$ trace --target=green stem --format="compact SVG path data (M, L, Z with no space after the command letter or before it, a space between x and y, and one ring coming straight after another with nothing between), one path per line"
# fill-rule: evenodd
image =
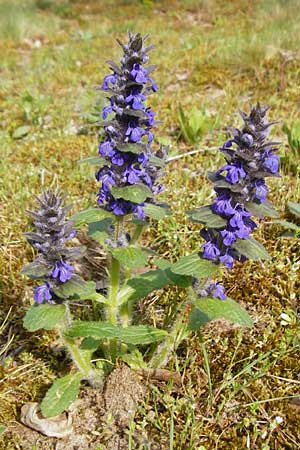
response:
M169 334L161 344L159 344L154 354L149 362L149 367L155 369L161 368L165 366L168 362L172 355L177 349L179 345L188 335L187 325L185 317L182 310L178 313L177 317Z
M90 355L83 351L81 351L76 342L75 339L69 337L65 335L65 332L71 327L72 323L72 317L70 311L68 301L65 304L65 328L60 329L60 333L63 343L69 352L71 356L73 361L77 367L80 372L82 372L83 376L87 378L96 378L96 373L90 361Z
M133 235L131 239L130 244L133 245L138 241L144 229L144 225L139 224L138 226L137 224Z

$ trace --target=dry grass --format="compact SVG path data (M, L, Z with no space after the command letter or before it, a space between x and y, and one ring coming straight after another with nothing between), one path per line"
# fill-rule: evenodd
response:
M76 164L77 159L96 152L96 138L91 135L76 135L95 99L93 89L106 73L105 60L119 57L119 50L113 39L124 37L127 29L149 33L157 47L152 56L153 62L158 64L157 79L161 91L150 100L163 124L157 131L157 137L170 141L173 155L193 149L179 138L178 109L180 102L186 111L196 107L218 115L221 125L210 133L195 147L200 153L171 162L167 168L166 189L162 197L172 205L174 216L154 226L145 238L162 254L174 259L199 247L198 228L186 222L184 211L207 202L212 193L205 176L207 170L221 164L217 149L224 137L223 126L239 124L236 110L258 100L272 105L271 116L289 124L300 120L299 105L299 6L297 0L239 1L227 2L223 0L183 1L59 1L49 2L39 0L20 8L20 1L1 2L0 41L1 63L0 109L2 113L0 133L1 152L0 171L0 241L1 318L12 309L0 336L0 348L5 349L2 357L0 389L0 423L10 426L18 417L21 405L30 400L38 400L53 377L65 370L65 361L56 358L49 346L54 337L46 333L28 334L22 327L22 317L31 300L31 287L19 274L20 267L33 256L21 234L28 228L25 210L32 206L34 194L38 194L43 186L58 183L66 191L76 210L95 203L96 185L90 171ZM144 448L204 450L217 449L297 449L299 445L299 405L292 397L299 395L299 320L298 316L300 248L299 240L282 238L280 227L265 220L261 225L257 238L268 247L272 257L271 263L245 263L224 276L229 295L246 306L255 321L254 330L242 332L221 322L208 326L204 332L212 380L212 397L209 405L207 376L199 343L195 337L183 344L169 366L183 373L184 387L177 392L170 386L154 386L129 429L129 442L143 430ZM271 182L273 201L284 218L286 201L300 201L300 181L290 174ZM1 449L18 449L21 436L3 432ZM15 130L22 125L31 126L28 135L18 141L12 137ZM154 302L153 312L173 300L172 292ZM287 326L281 324L281 313L287 313L292 320ZM286 141L280 126L276 126L275 136Z

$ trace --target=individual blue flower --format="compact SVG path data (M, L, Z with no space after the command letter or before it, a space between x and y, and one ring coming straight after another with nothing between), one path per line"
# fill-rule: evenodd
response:
M45 284L35 287L34 292L34 299L38 305L39 304L40 304L44 302L44 301L49 302L52 298L51 292L50 289L50 284L46 282Z
M74 271L74 267L67 263L62 261L60 261L56 263L54 268L51 273L51 277L59 279L60 282L64 283L69 280L70 280L72 276Z
M147 83L148 79L148 70L144 68L139 64L135 64L134 63L133 68L130 72L131 75L134 80L138 83Z
M280 161L278 156L274 154L271 153L273 152L267 152L264 154L263 165L263 166L269 170L272 174L276 174L278 172L279 166Z

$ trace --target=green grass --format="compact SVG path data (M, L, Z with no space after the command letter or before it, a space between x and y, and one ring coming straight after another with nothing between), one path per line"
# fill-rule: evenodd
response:
M107 72L105 61L121 55L114 38L124 38L128 29L149 33L156 47L151 60L159 66L155 76L161 91L149 100L162 124L157 130L157 138L170 142L172 155L183 155L168 164L165 177L166 189L161 198L171 204L174 214L149 230L145 238L160 255L174 259L199 248L198 226L187 222L184 211L208 203L213 196L212 187L206 178L206 172L223 164L217 149L225 138L224 127L240 124L237 110L257 101L271 105L271 116L290 126L300 121L298 98L300 69L299 48L300 41L298 0L278 1L159 1L35 1L0 1L0 29L1 69L0 102L1 117L0 128L1 159L0 164L0 236L1 324L10 311L0 339L1 374L0 391L0 423L9 428L19 416L20 407L27 401L40 400L50 381L64 369L49 347L53 337L44 332L36 336L26 333L22 326L22 317L31 300L31 285L19 275L20 267L34 256L21 234L29 227L26 211L33 206L33 198L45 186L58 184L66 191L75 211L95 203L97 188L91 169L76 163L80 158L96 154L97 140L93 134L77 135L98 95L94 90ZM297 449L300 438L295 409L291 402L292 396L299 395L299 324L297 300L299 296L299 240L282 238L282 228L265 219L256 236L269 249L273 261L240 265L224 276L228 294L245 305L255 322L254 330L242 332L223 323L210 324L203 332L208 361L196 336L183 344L170 363L170 370L179 370L183 377L183 388L176 392L171 385L153 386L128 431L129 448L135 448L136 437L142 430L145 435L145 448L182 449L196 450L257 448L262 449ZM287 201L300 202L300 182L295 171L285 170L281 179L275 179L270 183L272 200L284 219L288 214ZM179 105L185 113L204 110L219 120L191 144L180 137ZM154 296L141 306L149 320L161 320L159 311L176 301L176 293L168 292ZM0 449L17 448L19 437L7 431L1 434ZM282 156L286 149L286 136L280 124L274 130L274 137L283 141ZM23 126L31 127L25 137L14 139L14 131ZM289 325L281 325L281 313L288 313L293 319ZM211 403L207 398L211 382Z

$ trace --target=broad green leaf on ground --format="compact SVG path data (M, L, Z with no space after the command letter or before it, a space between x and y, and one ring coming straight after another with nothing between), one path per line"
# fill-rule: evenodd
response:
M187 214L190 220L194 222L202 223L211 228L221 228L225 227L227 223L225 219L216 214L212 211L210 206L205 206L198 209L192 210L187 212Z
M100 208L90 208L79 212L78 213L71 217L71 219L76 227L79 227L85 224L89 224L89 223L98 221L108 217L112 219L113 221L114 217L113 214L108 211L105 210Z
M181 258L174 264L170 268L171 271L177 274L192 276L198 278L206 278L216 273L220 269L219 266L208 260L201 258L198 253L197 254L193 254L185 256Z
M277 218L279 217L279 213L273 208L271 204L266 202L264 203L259 204L252 202L246 202L246 209L248 210L254 215L260 218L262 218L266 216L268 217Z
M292 213L298 217L300 217L300 203L290 202L288 202L288 206L291 213Z
M123 267L126 267L131 269L144 267L147 263L148 257L147 253L139 247L135 246L128 246L126 247L119 247L111 250L111 253L115 259L117 259Z
M140 203L144 202L147 198L151 198L153 195L150 189L145 185L141 184L136 184L138 185L133 185L121 187L112 187L111 190L112 195L116 198L120 198L136 203Z
M160 220L164 218L165 216L169 216L172 214L171 213L167 205L165 206L155 205L157 204L146 203L146 205L144 209L146 216L147 216L155 220Z
M130 326L125 328L116 326L106 322L100 322L76 321L66 334L66 335L72 337L91 337L95 339L116 338L128 344L136 345L141 344L147 344L161 340L168 334L167 332L148 325Z
M271 257L263 245L258 242L257 240L252 237L250 237L246 239L239 239L233 244L233 248L239 252L240 254L245 256L250 259L255 260L261 260L259 259L269 260L272 258Z
M27 312L23 320L23 324L26 329L30 331L35 331L40 329L44 329L49 330L54 329L60 326L64 322L65 314L65 305L58 305L42 304L32 306Z
M81 372L76 372L78 373L68 375L62 378L56 380L51 387L47 392L44 398L41 403L41 410L44 417L51 417L56 416L60 414L64 411L68 409L70 405L74 402L78 395L79 391L80 383L82 376Z
M196 331L198 330L207 323L212 320L219 319L225 319L232 323L237 324L243 327L252 327L253 323L252 320L244 308L233 300L228 298L226 300L222 300L214 298L201 298L196 301L195 305L189 317L188 329L192 331Z

